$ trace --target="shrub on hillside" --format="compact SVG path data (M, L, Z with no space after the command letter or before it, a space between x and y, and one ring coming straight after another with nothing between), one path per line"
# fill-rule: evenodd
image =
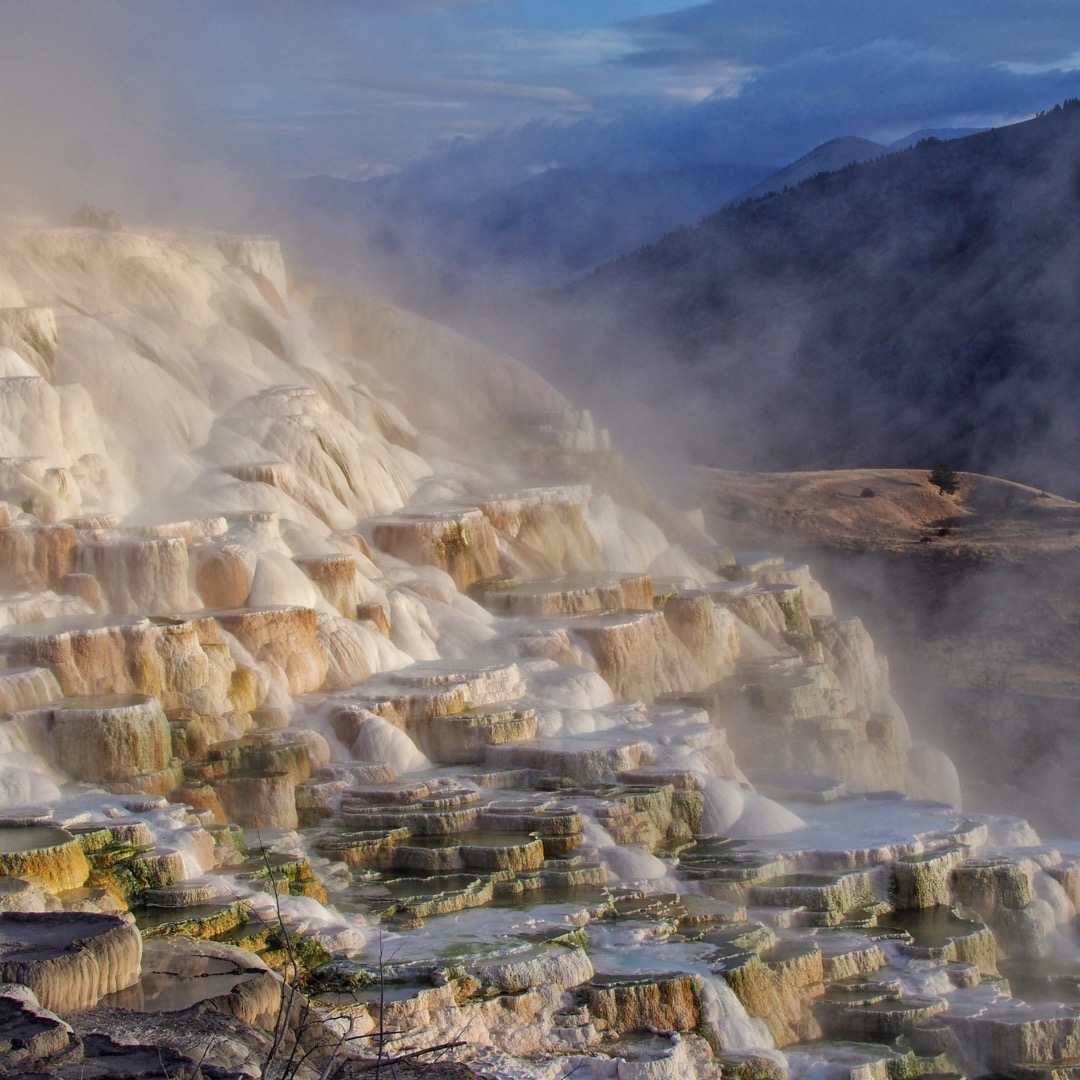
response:
M938 488L942 494L953 495L959 490L959 474L949 466L939 464L932 469L929 475L930 482Z

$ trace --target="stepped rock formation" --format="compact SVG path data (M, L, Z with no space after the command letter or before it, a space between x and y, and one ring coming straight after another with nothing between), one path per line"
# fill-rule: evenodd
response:
M1024 822L963 814L952 764L913 737L889 690L888 669L859 619L837 614L808 568L765 553L732 553L643 487L592 420L526 368L409 314L291 281L273 240L89 228L9 231L0 245L0 1068L62 1077L124 1075L324 1076L443 1046L447 1075L672 1078L782 1075L787 1067L834 1076L1044 1073L1080 1047L1080 1012L1069 1004L1080 850L1043 845Z

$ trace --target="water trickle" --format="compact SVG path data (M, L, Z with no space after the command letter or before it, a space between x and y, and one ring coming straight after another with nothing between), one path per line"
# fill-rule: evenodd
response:
M764 1021L750 1016L722 976L703 974L702 1002L705 1019L716 1038L718 1044L723 1050L763 1052L778 1064L787 1064L784 1056L776 1050L775 1042Z

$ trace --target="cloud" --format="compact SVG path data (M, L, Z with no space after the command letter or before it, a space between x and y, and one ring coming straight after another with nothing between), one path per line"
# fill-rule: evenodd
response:
M33 4L8 4L0 59L9 160L59 152L62 160L95 161L89 181L173 157L192 159L199 153L279 175L386 171L434 153L443 162L456 138L478 145L470 152L486 176L512 179L545 161L635 168L726 160L780 165L834 135L899 136L921 127L994 122L1022 117L1077 93L1080 5L1073 0L986 0L969 19L970 1L897 0L884 7L850 0L763 0L753 5L721 0L625 20L620 13L654 9L672 0L623 0L603 6L548 0L542 5L460 0L275 0L140 0L139 5L113 0L38 0ZM159 184L161 192L176 186L171 166Z
M375 90L417 98L508 101L515 100L537 101L577 111L588 107L587 100L569 88L555 85L531 85L492 79L475 79L455 77L428 78L417 76L385 75L372 74L368 76L360 75L348 80L353 88Z
M842 133L874 138L897 137L919 128L997 124L1026 117L1080 91L1080 73L1054 70L1023 75L998 67L960 60L940 50L925 50L899 40L880 40L849 50L819 49L757 71L736 99L702 103L696 123L712 130L714 139L746 153L770 154L782 161Z
M694 72L667 73L669 91L663 100L608 101L608 117L598 114L573 124L531 123L491 134L468 145L451 145L423 165L424 169L458 172L463 184L506 183L538 163L556 161L565 166L644 169L714 162L781 166L838 135L856 135L887 142L923 128L990 126L1024 118L1067 97L1080 95L1080 72L1055 69L1024 74L958 59L943 51L892 39L871 42L852 49L819 48L755 70L732 68L714 82Z
M1047 63L1071 52L1061 47L1064 41L1080 45L1080 6L1071 0L980 0L976 10L969 0L892 0L887 4L868 4L863 0L759 0L751 6L739 0L714 0L679 10L625 21L621 26L635 45L625 62L644 67L691 67L708 58L723 57L754 65L781 63L820 49L851 50L878 40L905 40L920 48L941 50L975 63L988 64L1000 61Z
M1079 91L1080 84L1062 60L1080 47L1080 4L1050 0L1033 8L1007 0L987 0L973 21L969 4L951 0L930 6L923 0L898 0L886 9L851 0L769 0L751 6L729 0L715 0L665 13L589 26L528 26L499 23L500 8L475 20L474 33L444 52L403 65L392 47L396 71L375 64L365 68L353 91L382 94L381 108L396 109L395 129L406 127L411 102L460 102L452 124L417 120L415 130L443 138L430 167L456 167L467 185L470 168L477 182L510 183L544 161L634 169L718 161L780 166L840 133L889 140L924 127L980 126L1020 119ZM327 125L318 142L324 151L343 139Z
M31 4L9 4L4 6L4 32L0 39L0 139L6 148L4 169L0 175L0 213L36 211L65 215L85 200L137 217L169 216L178 224L200 216L208 206L224 212L232 205L242 214L249 200L244 183L211 148L195 123L185 92L187 63L199 31L183 7L151 1L134 5L107 0L90 5L44 0Z

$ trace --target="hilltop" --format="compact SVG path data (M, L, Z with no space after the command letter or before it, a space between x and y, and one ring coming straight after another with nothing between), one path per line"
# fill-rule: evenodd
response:
M972 803L1001 806L1005 802L1059 830L1069 828L1078 811L1075 774L1080 706L1080 503L1025 485L981 475L961 473L958 493L941 495L923 470L862 469L779 473L750 473L703 469L698 472L710 529L738 547L784 547L811 561L840 606L860 612L877 639L887 645L894 677L914 715L934 731L957 761Z
M820 145L742 194L744 200L779 192L796 185L820 173L838 170L850 164L872 160L892 152L888 146L863 138L851 136L841 136Z
M1080 552L1080 503L1030 486L993 477L961 473L956 495L943 494L929 482L926 470L868 469L774 473L748 473L702 468L700 475L719 512L729 519L728 530L754 526L774 530L798 542L839 550L881 553L911 553L913 545L931 545L925 552L973 560L990 559L1016 561L1041 555Z

